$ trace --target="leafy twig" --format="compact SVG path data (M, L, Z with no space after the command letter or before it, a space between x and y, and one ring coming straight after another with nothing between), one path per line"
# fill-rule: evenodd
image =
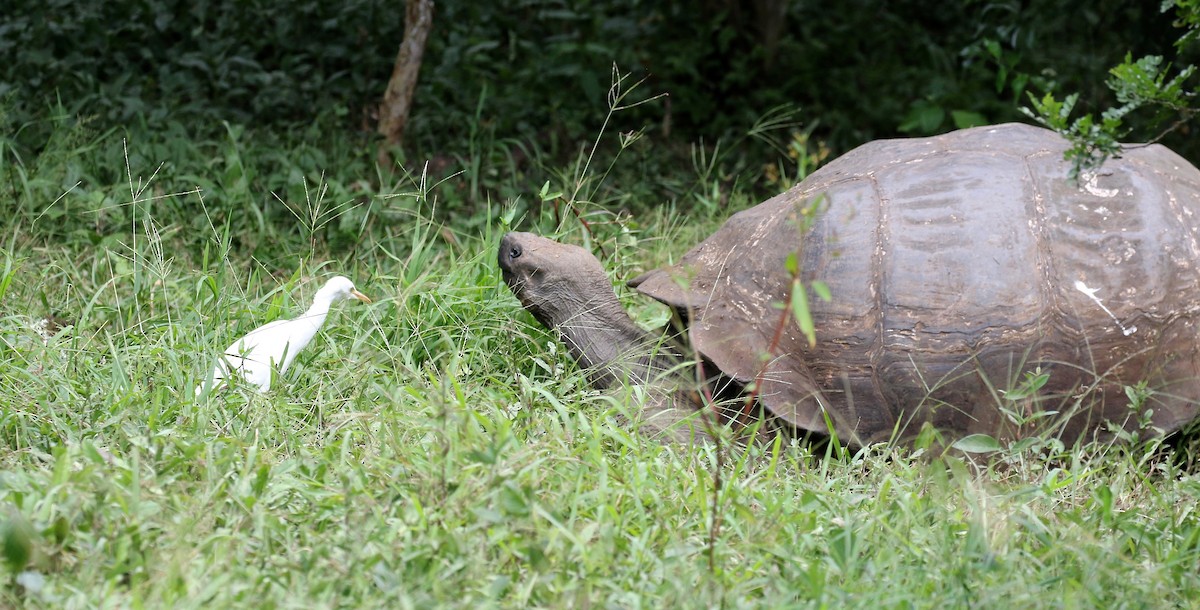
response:
M794 319L797 325L806 338L810 347L816 344L815 327L809 306L807 290L801 278L800 259L803 248L803 239L814 222L825 201L822 194L810 200L800 211L800 219L797 227L799 244L796 250L790 253L785 262L786 269L790 277L789 289L781 308L781 314L775 328L763 362L756 375L751 391L747 395L739 419L739 424L745 426L760 393L762 384L773 357L778 350L785 329L790 319ZM828 286L817 279L809 283L809 287L824 301L830 301L831 295Z

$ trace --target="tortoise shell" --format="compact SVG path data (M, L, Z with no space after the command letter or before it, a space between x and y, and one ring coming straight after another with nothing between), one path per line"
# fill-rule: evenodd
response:
M1148 423L1168 433L1195 419L1200 398L1200 228L1200 170L1162 145L1129 146L1095 173L1071 181L1062 137L1050 131L1017 123L962 130L931 138L874 141L857 148L816 171L789 191L731 217L719 230L685 254L677 264L647 273L629 284L685 314L694 348L728 377L747 385L759 378L758 399L767 410L800 429L827 433L824 411L841 437L860 443L913 434L926 422L955 436L981 432L1006 438L1044 430L1070 440ZM828 302L809 296L817 343L812 348L793 320L779 315L793 282L785 261L795 251L803 282L824 281L833 297ZM824 198L809 230L800 234L799 214L816 197ZM1027 374L1049 376L1034 396L1020 390ZM775 350L768 350L782 318L788 320Z

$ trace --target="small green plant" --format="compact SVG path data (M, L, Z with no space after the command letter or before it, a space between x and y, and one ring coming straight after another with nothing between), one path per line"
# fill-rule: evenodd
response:
M1006 404L1000 408L1010 422L1019 427L1024 427L1035 423L1040 420L1057 415L1058 411L1052 411L1039 409L1040 400L1039 393L1049 380L1050 374L1041 370L1040 366L1031 371L1024 372L1022 378L1018 384L1010 389L1000 391Z
M1160 55L1148 55L1135 60L1127 53L1122 63L1110 69L1106 85L1114 94L1119 105L1107 109L1096 115L1089 112L1070 120L1080 95L1072 93L1060 100L1051 92L1039 98L1029 93L1030 107L1021 109L1026 115L1063 135L1071 145L1063 156L1072 163L1071 178L1076 179L1083 173L1094 171L1109 158L1120 153L1120 141L1129 134L1126 118L1136 111L1147 109L1157 117L1156 123L1165 122L1167 117L1175 117L1162 132L1150 139L1153 144L1192 119L1198 113L1192 102L1196 92L1185 86L1197 70L1194 65L1183 65L1176 70ZM1182 51L1194 42L1200 29L1200 4L1193 0L1163 0L1161 10L1165 12L1174 8L1178 17L1175 24L1185 31L1175 42L1176 49Z
M1153 421L1154 409L1148 407L1147 402L1155 393L1144 380L1136 384L1124 386L1124 391L1127 398L1131 417L1136 418L1136 426L1130 427L1111 426L1110 431L1120 440L1131 445L1135 445L1147 438L1152 438L1162 432L1154 430Z
M824 141L813 141L812 134L817 124L813 123L805 128L792 130L785 152L787 159L794 163L794 168L790 173L783 160L764 166L765 181L781 190L786 190L799 183L830 157L831 152Z

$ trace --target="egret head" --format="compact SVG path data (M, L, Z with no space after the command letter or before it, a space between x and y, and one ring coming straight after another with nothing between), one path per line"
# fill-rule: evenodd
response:
M357 299L365 303L372 303L371 299L357 290L349 279L343 276L335 276L327 281L317 294L316 299L327 299L331 302L335 302L352 298Z

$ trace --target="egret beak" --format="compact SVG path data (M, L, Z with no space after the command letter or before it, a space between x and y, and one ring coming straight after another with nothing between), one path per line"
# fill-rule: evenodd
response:
M359 291L355 289L351 291L352 296L363 302L368 304L372 303L372 300L364 294Z

